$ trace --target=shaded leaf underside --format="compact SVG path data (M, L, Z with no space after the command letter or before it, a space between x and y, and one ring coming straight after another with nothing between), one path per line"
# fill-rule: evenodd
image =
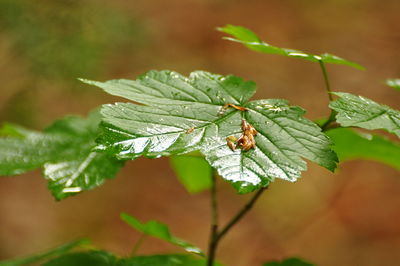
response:
M302 117L304 110L297 107L290 107L285 100L266 100L247 102L255 91L255 84L233 76L225 77L201 71L194 72L187 78L175 72L169 71L150 71L133 81L125 80L116 80L105 82L84 81L102 88L110 94L121 96L144 105L121 103L103 106L102 111L104 132L100 139L101 144L98 148L124 159L133 159L139 156L154 157L176 154L181 154L196 150L200 150L209 162L223 178L230 181L241 192L248 192L265 185L275 178L295 181L306 168L306 164L300 157L309 159L331 170L335 169L337 157L329 147L331 143L316 124ZM259 133L255 138L257 148L246 151L239 149L232 151L226 144L226 138L230 136L239 137L242 133L241 123L243 119L252 125ZM245 107L248 111L241 111L224 105L229 103Z
M360 133L353 129L347 128L338 128L327 131L326 133L332 140L336 144L332 147L339 157L341 163L349 160L362 159L371 160L383 163L396 169L400 170L400 143L392 141L382 136Z

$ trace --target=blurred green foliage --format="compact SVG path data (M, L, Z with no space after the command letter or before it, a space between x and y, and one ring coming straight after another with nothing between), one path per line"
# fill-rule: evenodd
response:
M62 78L69 81L80 76L93 76L100 72L107 57L114 52L122 47L139 45L143 41L144 35L143 28L138 21L111 6L99 5L95 1L51 0L30 1L26 0L1 0L0 5L0 26L1 32L5 32L12 39L14 48L29 62L34 75L49 78Z

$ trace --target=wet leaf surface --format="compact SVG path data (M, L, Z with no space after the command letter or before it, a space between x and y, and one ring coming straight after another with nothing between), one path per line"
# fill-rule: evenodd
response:
M98 126L100 122L100 117L97 110L86 119L74 116L70 116L57 121L43 132L38 132L8 125L3 132L8 132L4 138L0 138L0 175L14 175L23 173L38 168L43 167L44 177L49 181L48 186L55 198L59 200L79 192L92 189L100 185L108 178L112 178L122 166L123 162L103 152L93 151L93 149L96 145L95 140L99 131Z
M127 98L140 104L124 103L104 105L101 111L103 118L103 132L98 149L107 151L121 159L134 159L140 156L153 158L177 154L182 154L197 150L202 152L211 166L215 168L222 177L232 183L239 192L245 193L267 185L276 178L295 181L306 168L306 164L302 157L311 160L332 171L335 169L337 158L335 154L330 148L331 142L316 124L303 117L305 111L298 107L289 106L286 100L269 99L247 102L256 90L255 84L234 76L222 76L201 71L194 72L187 78L175 72L169 71L149 71L134 81L118 80L103 82L84 81L100 87L111 94ZM244 134L247 139L243 143L228 146L227 140L235 139L239 140ZM248 134L251 130L243 130L243 120L259 133Z
M391 108L385 105L377 103L367 98L361 96L357 96L349 93L338 92L334 92L335 95L339 96L339 99L330 103L329 107L337 112L336 121L344 127L349 127L353 126L372 130L377 129L383 129L400 137L400 111Z

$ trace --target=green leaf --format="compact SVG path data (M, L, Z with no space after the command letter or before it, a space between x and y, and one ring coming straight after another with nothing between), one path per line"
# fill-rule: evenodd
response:
M139 256L132 258L127 259L123 259L118 262L116 266L206 266L206 259L198 259L188 255L181 255L169 254L167 255L163 255L143 256ZM214 264L216 266L220 264Z
M92 189L102 184L106 179L114 176L124 163L105 153L92 150L96 145L95 140L99 131L98 126L100 122L100 117L97 111L90 114L87 119L71 116L57 121L42 133L14 127L14 136L0 138L0 175L11 175L20 174L40 167L44 167L44 177L49 181L48 186L55 198L59 200L82 191ZM10 132L10 125L6 131Z
M0 265L3 266L18 266L29 265L33 263L36 263L45 259L49 259L53 257L59 256L77 247L88 244L90 242L86 239L82 239L80 240L74 241L63 245L49 251L31 256L26 258L16 259L4 261L0 261Z
M326 133L332 140L335 144L333 148L337 154L340 162L358 159L364 159L376 161L383 163L396 169L400 170L400 143L392 141L380 135L363 134L348 128L338 128L327 131Z
M46 263L42 266L205 266L206 262L205 259L201 259L195 258L189 255L172 254L145 256L138 256L131 258L117 258L112 254L105 251L91 251L87 252L73 253L61 256ZM213 264L216 266L220 264Z
M161 239L175 245L184 248L188 252L204 256L203 252L197 247L185 241L175 237L171 234L167 226L154 220L151 220L144 224L139 221L133 217L125 213L121 213L121 219L123 220L132 227L141 232L147 235L157 238Z
M169 71L150 71L134 81L124 81L121 88L121 81L97 82L90 82L117 96L122 96L145 105L138 105L130 103L119 103L102 107L104 133L99 140L101 144L98 149L105 150L121 159L133 159L141 156L156 157L187 153L198 150L202 152L211 166L215 168L223 178L233 183L234 187L241 193L249 192L266 185L276 178L295 181L306 168L306 164L301 157L311 160L333 171L336 166L337 157L330 148L331 142L316 124L303 117L305 111L298 107L292 107L284 100L260 100L251 102L247 101L255 91L254 82L245 82L240 78L232 76L225 77L201 71L193 72L188 79L177 73ZM231 150L227 144L227 138L239 138L243 133L242 124L245 120L259 132L255 137L255 148L247 151L241 149ZM236 108L225 105L234 104Z
M111 266L116 265L117 260L115 256L107 252L103 251L91 251L87 252L84 252L67 254L54 259L47 262L42 266Z
M179 156L171 156L170 161L171 165L177 176L180 181L190 193L197 193L210 188L211 184L212 169L208 162L202 157L181 155Z
M356 96L349 93L338 92L334 92L334 94L340 97L340 98L330 103L329 107L337 112L336 118L337 122L343 126L348 127L353 126L372 130L377 129L383 129L400 137L400 111L391 108L385 105L379 104L367 98L360 96Z
M385 81L386 85L387 85L395 89L400 91L400 79L388 79Z
M346 65L358 69L362 70L366 69L362 66L353 62L344 59L331 54L323 53L325 54L317 55L309 54L299 50L290 49L273 46L261 40L255 33L248 29L241 26L227 25L224 27L216 28L220 31L229 34L235 38L225 37L225 39L241 43L251 50L263 53L274 54L297 58L301 58L305 60L313 62L317 62L321 61L325 63Z
M272 262L268 262L263 265L265 266L315 266L315 265L298 258L289 258L279 262L276 261Z

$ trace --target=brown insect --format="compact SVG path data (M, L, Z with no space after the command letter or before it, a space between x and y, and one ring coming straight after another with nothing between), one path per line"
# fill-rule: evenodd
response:
M229 148L233 151L235 151L236 147L237 138L233 136L230 136L226 138L227 144Z
M242 120L242 129L245 134L247 132L249 134L250 134L254 136L256 136L258 132L256 131L254 127L245 120Z
M243 132L239 139L237 139L233 136L229 136L226 140L227 140L227 144L232 151L233 151L239 146L243 151L247 151L253 148L254 150L256 147L256 142L254 136L256 136L257 132L254 127L245 120L242 120L242 128Z
M189 134L193 132L194 130L194 128L192 127L186 130L186 134Z
M223 115L228 108L231 107L236 109L240 111L247 111L248 109L244 107L235 105L234 104L226 103L222 108L221 106L221 110L218 113L218 115Z

